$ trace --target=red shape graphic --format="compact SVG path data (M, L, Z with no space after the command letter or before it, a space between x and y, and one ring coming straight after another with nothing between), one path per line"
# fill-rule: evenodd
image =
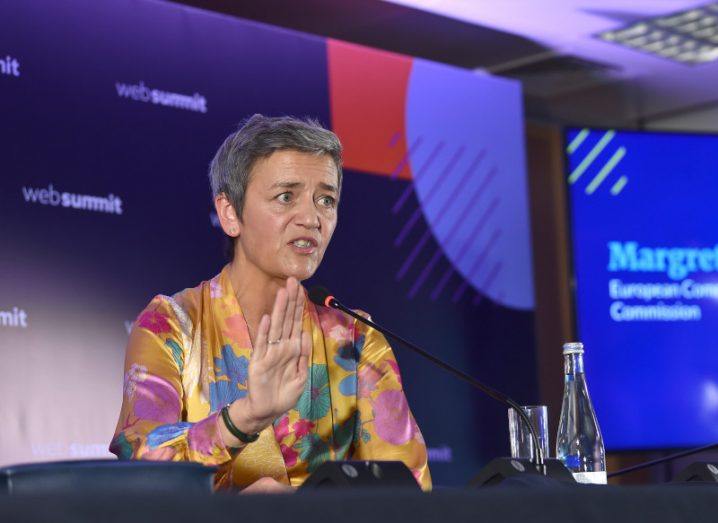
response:
M348 168L375 174L411 179L412 175L407 157L407 149L405 126L405 110L408 81L412 66L412 57L372 49L354 44L328 39L327 43L330 104L332 127L342 142L344 149L344 165Z

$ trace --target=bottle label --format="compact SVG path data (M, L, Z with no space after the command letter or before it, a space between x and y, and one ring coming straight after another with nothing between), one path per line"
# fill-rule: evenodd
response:
M584 484L607 484L607 475L606 471L596 471L592 472L574 472L573 476L576 482Z

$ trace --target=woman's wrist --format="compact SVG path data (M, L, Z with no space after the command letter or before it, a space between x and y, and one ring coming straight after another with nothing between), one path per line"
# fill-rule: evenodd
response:
M271 424L272 420L258 418L252 415L249 401L246 397L234 401L229 407L228 412L231 419L235 426L241 431L249 435L258 433Z

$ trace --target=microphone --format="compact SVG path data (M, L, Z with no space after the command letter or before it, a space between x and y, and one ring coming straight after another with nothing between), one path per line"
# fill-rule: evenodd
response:
M505 394L481 382L464 372L452 366L391 331L363 317L339 302L326 288L319 286L314 286L308 292L309 299L316 305L337 309L365 324L375 329L386 336L395 340L465 382L480 390L493 399L511 408L515 409L530 431L533 443L533 451L532 463L539 474L546 475L545 459L535 428L524 411L518 403ZM516 470L521 470L514 464Z

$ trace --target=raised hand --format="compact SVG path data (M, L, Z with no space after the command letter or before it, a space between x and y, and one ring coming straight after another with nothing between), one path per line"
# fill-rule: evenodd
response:
M247 397L235 402L230 409L230 414L242 431L244 426L251 432L257 432L272 423L276 418L295 406L304 388L307 378L311 344L309 334L302 331L302 317L305 301L304 291L295 278L289 278L285 287L277 292L271 315L264 315L260 321L248 370Z

